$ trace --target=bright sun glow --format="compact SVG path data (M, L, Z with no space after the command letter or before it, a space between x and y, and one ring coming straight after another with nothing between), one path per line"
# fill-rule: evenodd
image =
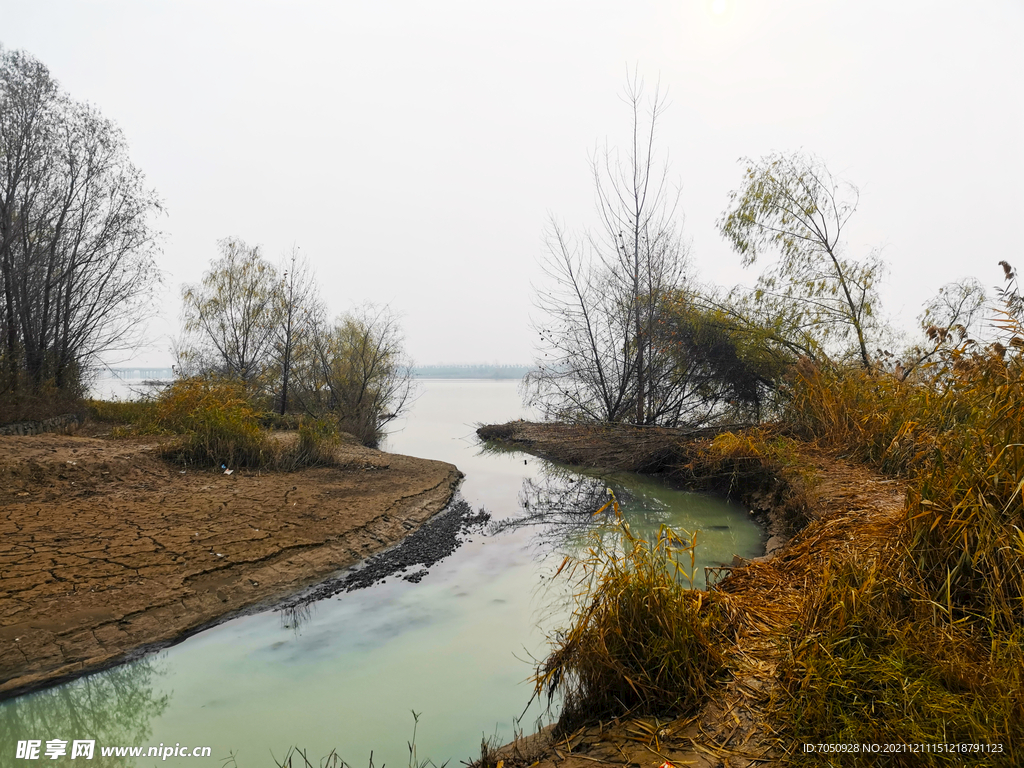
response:
M711 4L711 8L712 12L716 15L721 15L725 13L727 9L727 0L714 0Z

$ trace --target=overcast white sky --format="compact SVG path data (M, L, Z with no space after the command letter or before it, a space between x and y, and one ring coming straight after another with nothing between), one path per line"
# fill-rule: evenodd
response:
M624 141L630 116L619 98L628 66L668 91L671 104L658 135L678 182L694 269L704 279L726 284L752 282L713 225L740 179L739 157L804 148L861 188L861 204L849 233L851 256L881 245L891 268L883 293L887 311L910 325L924 300L945 283L972 274L990 287L1000 281L999 259L1024 266L1019 240L1024 208L1024 4L1021 0L655 0L369 1L0 0L0 44L36 55L74 98L93 102L125 131L134 161L163 199L165 297L139 364L170 364L169 337L177 331L180 285L199 280L223 236L260 244L275 261L296 244L312 263L332 312L368 301L388 304L403 316L408 348L417 362L527 362L532 358L531 293L549 214L575 229L592 224L594 196L587 162L597 143Z

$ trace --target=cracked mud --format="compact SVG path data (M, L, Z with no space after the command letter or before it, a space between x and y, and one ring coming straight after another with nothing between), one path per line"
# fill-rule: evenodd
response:
M41 434L33 437L0 437L0 699L110 665L146 650L175 641L252 606L274 602L360 561L407 536L447 504L461 475L453 465L346 446L342 467L278 473L186 471L157 458L154 444Z

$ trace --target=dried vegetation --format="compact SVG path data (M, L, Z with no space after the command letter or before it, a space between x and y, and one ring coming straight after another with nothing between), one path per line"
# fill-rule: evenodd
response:
M594 549L578 564L586 572L572 626L556 640L552 655L539 669L538 685L562 685L567 704L561 737L578 727L583 712L595 718L619 715L698 713L690 726L690 754L754 765L769 761L821 764L822 755L802 752L803 743L930 745L979 745L968 755L932 746L885 756L886 765L1019 765L1024 763L1024 545L1024 304L1011 281L997 319L1001 340L984 346L964 337L946 345L911 373L799 364L788 381L788 403L780 426L684 435L670 430L565 426L556 439L542 425L508 424L489 436L565 460L606 468L661 472L683 482L725 491L779 510L796 537L772 560L738 566L710 592L679 590L677 580L661 580L649 563L664 556L667 540L642 544L628 539L612 551ZM829 755L831 765L859 765L881 760L858 753ZM882 473L842 476L843 458Z
M558 636L554 649L535 677L536 689L553 697L557 691L562 693L563 709L560 731L600 716L613 716L623 711L690 713L700 706L722 680L728 623L715 594L691 590L694 542L663 526L653 542L633 534L613 496L595 515L613 506L615 514L611 532L595 531L584 555L565 559L561 567L575 587L575 605L570 628ZM687 572L679 556L691 562Z
M213 376L199 376L178 379L155 398L149 400L118 402L89 401L89 413L95 420L113 424L112 434L117 437L140 435L166 436L165 457L181 464L201 467L254 468L288 470L337 464L337 451L343 442L356 440L340 430L337 423L328 417L288 420L266 413L260 406L261 398L238 379ZM265 424L278 427L297 427L297 439L290 439L268 429Z

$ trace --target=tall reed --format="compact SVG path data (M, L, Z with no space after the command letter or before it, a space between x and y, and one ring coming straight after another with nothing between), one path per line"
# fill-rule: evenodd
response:
M966 757L972 765L1019 765L1024 756L1024 698L1021 683L1021 633L987 644L965 627L933 623L928 600L918 591L913 562L897 551L884 562L845 562L829 567L806 601L796 632L787 638L772 709L793 749L791 757L798 762L821 763L822 755L802 753L798 745L828 743L855 746L858 751L827 755L831 765L852 765L932 766L963 765ZM966 754L933 751L941 744L981 744L985 752ZM885 754L870 753L871 745L907 745L914 750Z
M945 607L949 622L970 615L1009 629L1024 621L1024 507L1020 498L1024 479L1024 383L1020 356L1001 344L983 348L962 347L950 351L915 379L904 381L887 374L821 369L805 364L797 369L789 415L790 423L805 434L888 472L911 480L907 508L913 551L933 600Z
M971 765L1021 765L1024 761L1024 506L1021 495L1024 483L1024 306L1015 290L1003 293L1004 303L998 313L1002 341L981 345L967 338L909 376L799 364L794 374L786 421L800 434L908 481L906 516L883 560L866 562L856 557L834 562L812 589L797 634L789 639L778 677L783 696L776 704L777 718L795 741L932 744L957 742L999 745L1000 751L969 755ZM962 754L918 752L887 757L887 765L960 765ZM862 764L864 755L836 756L833 764Z

